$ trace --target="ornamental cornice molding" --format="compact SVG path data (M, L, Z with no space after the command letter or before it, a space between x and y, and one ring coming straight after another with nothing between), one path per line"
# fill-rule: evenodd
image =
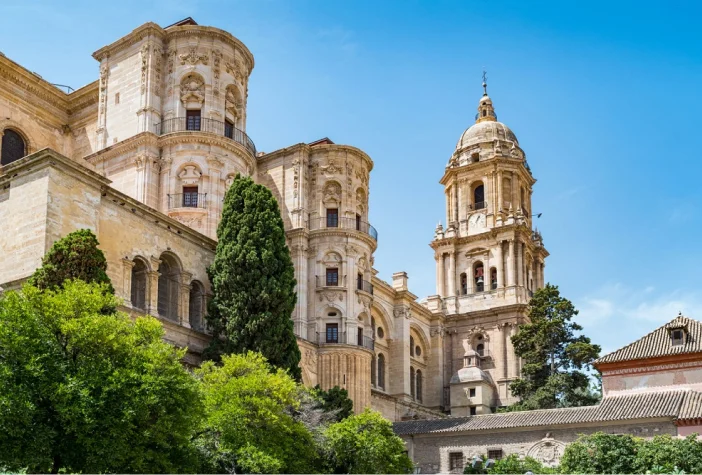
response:
M0 76L24 90L28 92L33 96L59 109L63 112L67 114L68 104L68 95L35 74L31 72L17 63L3 56L0 56Z
M195 143L221 147L227 150L246 162L249 175L253 174L256 169L256 164L255 157L242 145L237 142L220 135L212 133L187 131L188 132L176 132L165 135L158 138L158 146L163 147L179 144L191 144Z
M100 62L104 59L108 58L114 53L136 44L152 35L162 39L166 37L166 31L158 25L152 22L148 22L133 30L132 32L114 42L99 49L92 54L93 58Z
M337 144L322 144L311 147L308 146L309 150L309 155L311 159L319 159L318 155L326 156L328 154L332 152L345 152L353 154L364 161L368 168L368 173L373 170L374 163L370 156L360 149L349 145ZM333 157L337 159L342 157Z
M611 370L605 369L602 370L603 376L637 373L643 373L655 371L667 371L677 369L702 366L702 361L687 361L689 362L684 362L646 366L634 367L619 369L615 369Z
M136 150L140 147L148 146L153 147L158 147L158 137L154 134L150 132L143 132L118 143L87 156L83 159L94 165L113 158L123 155L128 152Z
M322 228L315 230L310 230L310 238L322 236L345 236L352 235L366 244L371 248L371 253L374 252L377 247L377 242L365 233L354 229L336 228Z
M72 115L83 110L90 106L97 104L99 100L99 80L95 80L95 81L68 95L68 103L67 114Z
M247 76L251 74L255 64L253 55L247 47L238 39L230 33L220 29L213 27L198 25L181 25L183 26L172 27L167 30L163 30L167 39L198 36L213 39L218 39L223 42L228 43L240 52L243 56L246 62L247 72Z

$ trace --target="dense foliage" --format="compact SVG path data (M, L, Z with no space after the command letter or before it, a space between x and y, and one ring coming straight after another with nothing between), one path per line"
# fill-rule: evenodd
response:
M42 261L42 266L35 271L29 282L40 289L60 287L64 281L71 279L78 279L90 283L105 283L110 293L114 293L110 280L106 273L107 262L103 253L98 247L99 243L93 232L87 229L82 229L71 233L55 242Z
M285 369L297 380L302 379L299 364L301 357L295 338L291 316L296 300L294 270L285 238L284 227L278 205L270 190L246 177L237 176L225 196L222 218L217 231L218 242L213 263L208 270L214 296L210 303L207 319L214 336L208 355L217 360L222 354L241 353L252 351L262 353L272 365Z
M317 455L311 434L302 423L296 420L288 409L299 407L298 389L294 380L282 369L273 370L261 354L249 353L245 355L223 355L221 367L207 361L197 373L202 381L207 418L204 431L196 444L208 453L209 466L204 467L204 473L230 473L234 470L238 473L310 473L316 471Z
M323 451L328 468L333 473L409 473L413 470L413 464L405 452L404 441L393 433L391 423L377 412L367 409L363 413L346 418L342 421L332 425L323 433L325 437Z
M111 472L137 472L146 473L191 471L194 467L190 439L200 420L201 407L198 384L179 362L185 353L164 342L161 324L151 317L133 320L121 313L104 314L104 308L115 308L117 301L107 290L107 284L90 284L80 281L65 281L62 288L42 290L26 285L21 292L8 292L0 298L0 467L13 471L24 469L34 473L66 471L88 473Z
M600 346L591 343L589 337L575 334L583 328L572 320L578 313L571 302L561 296L556 286L547 284L544 288L537 290L529 304L529 323L522 325L511 339L516 353L523 361L521 378L514 381L510 386L512 393L521 400L507 410L527 410L588 405L595 404L599 399L599 394L590 388L590 380L586 371L599 354Z
M320 406L322 410L333 414L336 421L342 421L353 414L353 402L348 396L347 390L335 386L327 391L322 390L318 385L314 388L316 396L320 399Z

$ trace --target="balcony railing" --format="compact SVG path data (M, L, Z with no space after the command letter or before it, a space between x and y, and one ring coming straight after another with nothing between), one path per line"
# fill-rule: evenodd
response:
M316 276L316 288L345 288L346 282L346 276L339 275L335 283L333 279L327 279L327 276Z
M478 202L472 203L468 205L469 210L478 210L483 209L487 207L487 203L485 201L482 201Z
M316 332L315 344L316 343L320 345L337 344L345 344L354 345L369 349L374 351L374 341L371 337L363 336L361 339L349 337L347 332Z
M226 137L242 145L256 157L256 148L254 143L248 135L243 131L223 121L205 118L198 118L198 120L193 120L193 118L179 117L165 120L158 124L155 124L155 132L158 136L176 132L191 131L199 131L212 133Z
M374 289L373 285L369 282L365 280L357 280L357 290L360 290L370 294L373 295Z
M168 194L168 209L179 208L197 208L206 209L206 193L180 193L178 194Z
M333 219L328 219L328 217L324 217L320 218L316 218L310 219L309 224L310 230L315 230L329 228L338 228L358 231L366 234L377 241L378 237L378 234L375 228L367 222L361 221L354 218L348 218L340 217Z

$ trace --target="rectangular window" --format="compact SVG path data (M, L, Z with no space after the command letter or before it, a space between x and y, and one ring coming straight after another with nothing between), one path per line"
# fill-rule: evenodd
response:
M470 409L470 415L472 416L477 415L477 411L475 406L471 406Z
M191 131L197 131L201 130L201 110L186 110L186 130Z
M338 324L334 323L327 323L326 326L326 343L339 343L338 334Z
M183 192L182 207L198 207L198 186L183 186Z
M363 275L359 273L358 275L357 273L357 289L359 290L363 290Z
M357 231L361 231L361 218L360 214L356 214L356 229Z
M498 460L502 459L503 455L503 453L502 449L491 449L493 450L488 450L488 459L497 460Z
M684 342L684 334L683 330L679 329L677 329L672 331L672 345L675 346L682 345Z
M338 227L338 209L327 209L326 219L327 223L327 227Z
M357 333L357 342L358 346L363 346L363 330L362 328L358 328Z
M470 388L469 391L469 397L476 397L476 389L474 388Z
M337 286L339 285L339 281L338 268L327 268L326 271L326 286Z
M232 139L235 137L233 137L234 131L234 124L230 121L227 119L225 119L224 133L225 137Z
M450 452L449 455L449 469L453 471L454 470L463 470L464 466L463 457L463 452Z

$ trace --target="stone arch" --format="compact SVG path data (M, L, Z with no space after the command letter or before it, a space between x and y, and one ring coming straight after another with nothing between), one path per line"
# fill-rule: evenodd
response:
M231 121L231 124L240 129L243 129L244 113L244 102L243 95L239 87L234 84L228 84L225 89L225 118Z
M25 132L14 124L12 120L12 124L0 129L0 166L4 166L9 164L22 158L30 153L29 140ZM6 124L10 121L4 121Z
M422 351L421 358L426 360L428 357L428 351L431 347L430 340L426 334L423 329L414 323L410 323L410 337L414 337L415 346L419 345Z
M181 275L183 267L180 259L173 252L165 251L159 258L161 262L159 266L157 309L160 316L173 321L179 321L180 308L179 307L181 297L180 293L181 281Z
M478 180L471 184L471 205L473 210L482 209L486 207L485 186L482 180Z
M376 342L377 340L377 327L383 327L384 338L380 339L383 344L387 344L387 340L392 338L393 325L392 327L393 320L389 316L382 306L377 304L373 304L370 311L371 313L371 318L375 318L376 336Z
M186 109L202 109L205 101L205 79L200 74L193 72L189 72L182 77L180 81L180 99Z
M132 307L146 312L149 300L149 282L148 275L151 270L149 260L141 256L135 256L132 261L134 264L131 270L131 280L130 299Z

